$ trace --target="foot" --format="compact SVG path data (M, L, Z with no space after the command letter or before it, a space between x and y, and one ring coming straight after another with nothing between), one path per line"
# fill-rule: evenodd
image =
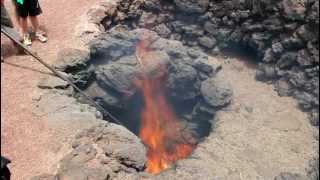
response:
M47 37L42 34L43 33L37 32L35 34L36 39L43 43L47 42Z
M24 34L23 37L22 43L27 46L31 46L32 42L31 43L31 38L29 34Z

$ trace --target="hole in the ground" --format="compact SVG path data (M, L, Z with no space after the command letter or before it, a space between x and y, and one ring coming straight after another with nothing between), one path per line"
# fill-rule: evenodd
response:
M215 75L220 68L209 64L208 56L200 50L189 48L176 41L160 38L155 32L144 29L129 31L122 31L114 30L110 32L91 44L91 57L90 64L85 68L74 73L74 77L77 77L76 81L84 83L81 86L85 92L92 97L122 123L128 129L141 138L148 150L147 172L158 173L172 166L175 161L188 157L193 151L198 143L212 132L213 120L216 111L230 103L232 95L232 90L222 82L215 80Z

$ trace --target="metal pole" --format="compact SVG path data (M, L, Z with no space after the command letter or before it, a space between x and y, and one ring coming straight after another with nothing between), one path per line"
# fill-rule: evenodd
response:
M121 122L110 113L106 110L99 104L96 102L88 95L84 92L67 77L65 76L61 73L45 62L35 53L29 48L27 47L19 41L18 41L9 33L5 30L5 27L1 26L1 32L3 33L10 39L16 43L21 47L23 48L26 53L30 55L47 68L51 71L58 77L67 82L75 89L84 97L89 101L91 105L95 106L99 111L103 113L103 115L108 117L113 121L121 125L123 125Z

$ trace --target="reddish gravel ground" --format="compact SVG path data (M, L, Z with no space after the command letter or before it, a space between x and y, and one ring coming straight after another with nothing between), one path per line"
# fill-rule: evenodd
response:
M52 165L57 159L52 152L52 146L58 138L54 138L57 134L57 130L49 127L44 120L32 114L32 110L31 106L32 100L32 93L37 87L37 83L47 70L29 56L17 56L12 53L11 43L1 33L1 51L5 53L5 63L1 63L1 154L6 156L13 161L9 166L12 172L12 180L25 180L40 173L51 171ZM39 20L46 30L50 40L45 44L38 42L34 42L32 46L45 61L49 63L53 63L59 50L63 48L75 46L76 42L73 39L74 28L80 17L88 8L99 0L86 0L82 1L76 0L42 0L40 3L44 12ZM14 15L11 1L7 0L5 3L10 15Z

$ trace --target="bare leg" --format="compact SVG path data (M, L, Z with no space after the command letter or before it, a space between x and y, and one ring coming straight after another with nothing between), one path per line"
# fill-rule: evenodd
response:
M20 23L23 36L23 43L28 46L32 44L29 33L28 32L28 21L26 17L24 18L20 17L22 18L18 18L20 19Z
M27 18L21 18L23 17L19 18L19 20L21 28L23 35L27 34L28 32L27 33L28 29L28 23Z
M30 20L32 24L33 28L33 29L35 33L36 38L41 42L43 42L43 43L47 41L47 37L44 36L39 30L39 21L37 17L38 16L30 16Z
M33 29L34 32L38 32L39 28L39 21L37 17L38 16L29 16Z

